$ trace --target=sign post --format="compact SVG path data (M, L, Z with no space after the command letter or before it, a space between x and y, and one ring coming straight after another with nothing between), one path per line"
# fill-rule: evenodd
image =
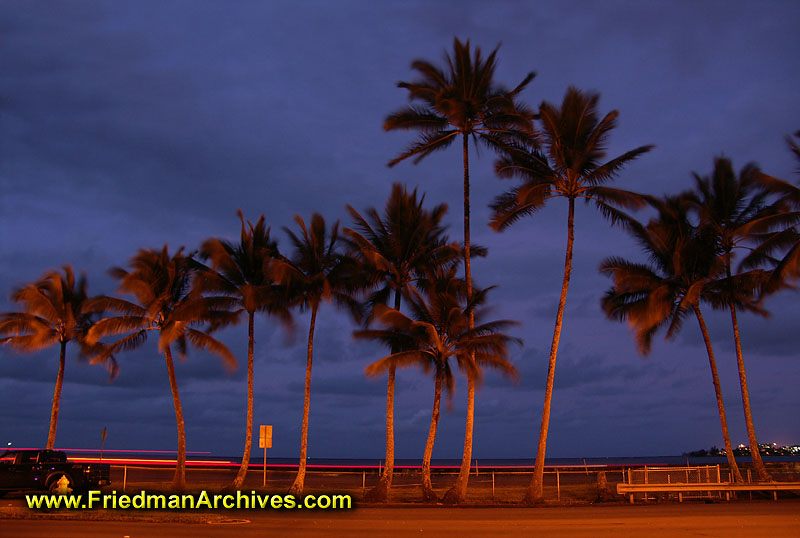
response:
M272 425L260 425L259 443L259 447L264 449L264 458L263 462L264 466L263 471L263 487L267 486L266 485L266 456L267 448L272 448Z

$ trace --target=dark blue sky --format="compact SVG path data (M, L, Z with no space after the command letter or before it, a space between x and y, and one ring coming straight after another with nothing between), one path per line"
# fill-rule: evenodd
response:
M382 132L383 117L407 102L396 82L414 77L408 65L415 57L439 61L456 34L489 51L502 41L496 80L512 87L532 70L539 74L521 96L527 103L559 102L568 85L601 92L600 110L620 109L619 127L611 136L611 155L648 143L657 148L623 171L617 186L654 194L675 193L691 186L691 171L708 174L716 154L731 157L737 169L752 160L774 176L798 180L784 137L800 128L800 6L795 2L391 2L160 2L2 2L0 17L0 312L14 308L7 298L11 290L66 262L88 272L92 295L115 291L106 269L126 262L140 247L197 247L207 236L237 237L237 208L253 219L263 212L284 247L289 243L279 228L315 211L350 226L344 207L382 207L393 181L420 187L430 204L448 202L451 235L461 237L461 156L456 148L389 170L385 164L411 141L412 134ZM557 368L548 455L558 457L671 454L722 443L707 359L697 326L688 322L675 342L656 341L650 357L639 358L627 327L604 319L598 304L610 281L595 271L601 258L616 254L641 259L632 241L581 204L576 217L575 263ZM477 284L500 286L490 297L497 317L521 321L514 333L526 342L511 357L523 376L517 387L490 373L477 398L474 458L533 457L538 434L547 358L563 266L566 207L561 201L499 235L488 229L488 202L509 185L492 176L492 155L483 151L473 159L473 241L489 247L489 256L473 266ZM68 358L56 446L97 447L103 426L109 427L108 448L175 449L174 413L164 363L153 340L139 351L120 356L121 376L109 385L103 370ZM352 341L352 323L326 306L318 317L312 389L309 456L314 457L381 457L384 443L385 381L365 379L363 366L385 354L380 347ZM742 316L742 337L759 440L780 443L800 442L797 293L789 292L768 301L772 320ZM186 418L188 449L232 456L242 452L246 372L227 375L216 359L196 352L176 368ZM255 423L275 424L273 456L298 455L307 325L306 315L297 315L297 337L288 345L274 322L257 321ZM28 357L0 348L0 441L20 446L44 445L57 366L57 348ZM397 457L421 457L430 417L433 382L415 370L398 374L396 423ZM716 351L734 444L746 441L728 316L709 312L707 316ZM458 383L453 412L443 414L434 457L459 457L463 443L465 387ZM246 357L245 326L221 334L243 363Z

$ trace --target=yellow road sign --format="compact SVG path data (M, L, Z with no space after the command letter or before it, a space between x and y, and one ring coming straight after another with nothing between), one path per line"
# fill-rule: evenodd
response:
M260 425L259 448L272 448L272 425Z

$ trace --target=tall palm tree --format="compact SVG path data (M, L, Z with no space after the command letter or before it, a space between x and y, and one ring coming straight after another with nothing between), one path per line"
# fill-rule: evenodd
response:
M72 341L78 345L82 356L89 357L100 349L100 344L90 345L86 340L86 334L93 322L92 314L83 312L83 308L89 299L87 292L87 282L85 274L76 281L73 268L69 265L63 265L63 276L57 271L50 271L34 283L23 286L12 293L11 300L23 306L23 311L0 314L0 342L20 352L37 352L58 343L60 345L59 366L52 404L50 423L46 449L54 449L64 372L67 344ZM113 379L117 372L117 363L110 353L104 362Z
M201 246L201 255L210 261L211 267L198 273L197 282L202 292L234 298L234 314L247 313L248 322L247 399L245 445L242 461L232 485L234 489L240 489L244 482L248 468L252 444L253 417L254 343L254 319L257 312L275 316L286 325L291 325L291 315L285 303L285 294L282 287L273 278L275 259L279 257L277 242L270 238L270 231L261 215L255 225L248 221L246 227L242 211L237 211L241 224L240 242L234 243L216 238L207 239Z
M347 208L353 219L355 230L346 228L342 230L349 239L351 253L357 257L365 270L369 271L378 288L369 296L368 305L372 307L367 319L372 319L375 306L388 303L394 290L394 310L400 310L402 295L412 283L415 278L437 264L455 262L459 253L457 247L448 244L441 221L447 210L447 204L439 204L429 211L423 208L424 195L418 201L416 188L410 193L402 184L394 183L382 217L374 207L367 209L365 218L348 204ZM387 500L392 481L394 464L394 428L393 424L394 392L396 369L392 363L388 368L387 399L386 455L384 470L378 485L368 492L366 498L372 501L383 502Z
M507 361L509 343L519 341L499 331L517 324L507 320L490 321L470 328L470 312L480 320L482 312L475 312L475 307L484 301L487 290L475 290L472 305L466 301L465 281L455 277L456 267L439 267L428 272L431 277L422 284L423 294L412 288L407 291L408 307L412 313L410 317L397 310L376 304L376 315L385 329L355 331L355 337L381 341L391 348L391 354L369 365L364 372L374 377L392 368L417 365L427 373L434 371L434 399L430 426L422 466L422 495L425 502L439 501L431 484L430 466L440 413L439 411L442 389L452 398L454 380L450 360L455 359L459 368L468 377L479 383L482 377L482 367L494 368L514 380L518 377L515 367Z
M571 86L567 91L560 107L544 102L540 106L544 152L540 151L536 144L511 144L506 147L505 154L496 164L496 173L502 177L520 177L522 184L498 197L492 204L494 212L491 224L496 231L503 230L525 215L532 214L554 198L566 198L568 204L567 227L567 240L563 279L550 352L542 419L533 476L525 498L528 503L542 502L543 497L543 473L556 361L567 294L571 275L574 237L574 213L576 199L592 202L611 222L624 224L629 219L618 207L638 208L644 203L642 197L629 191L612 188L604 185L615 177L624 165L650 150L653 146L641 146L603 163L608 136L616 124L618 113L616 109L601 118L596 107L600 94L583 92Z
M384 130L415 130L420 132L420 137L402 153L388 163L390 167L413 156L415 164L433 152L448 147L461 135L463 168L464 243L465 275L468 297L472 295L470 219L469 138L495 149L501 144L520 143L530 140L533 134L533 113L516 98L536 75L531 72L511 91L497 84L494 79L498 46L484 59L478 46L472 53L469 41L464 43L455 37L452 56L445 54L445 69L441 68L425 60L419 59L412 62L411 66L421 77L413 82L399 82L398 86L409 91L409 101L417 102L389 115L384 122ZM447 497L449 502L461 502L465 496L471 459L474 410L474 381L468 381L468 398L465 443L460 473L455 485Z
M355 261L341 252L337 221L329 231L322 216L314 212L308 227L299 215L294 218L302 235L297 235L288 228L283 227L293 246L293 256L278 265L277 278L286 284L291 301L302 309L311 311L308 339L300 454L298 471L289 493L299 497L303 491L307 460L309 407L314 335L317 312L322 301L332 301L339 306L347 308L356 320L361 320L361 308L354 296L359 286L359 274Z
M699 325L708 355L728 463L734 482L742 479L731 445L723 399L712 345L701 309L701 302L706 302L717 308L728 304L726 294L715 284L725 272L724 263L718 254L714 235L695 228L688 222L686 201L678 196L664 201L651 200L659 212L659 218L652 221L645 227L633 222L629 223L629 229L651 261L650 265L631 262L621 258L608 258L601 263L599 271L613 278L614 283L601 302L608 318L628 322L635 335L640 353L649 354L652 338L660 328L667 326L666 338L674 337L679 331L686 316L694 313ZM740 274L733 277L737 287L743 287L752 275Z
M772 479L763 464L754 428L737 316L737 307L764 314L763 310L756 306L757 298L752 295L753 288L749 285L743 289L734 288L731 268L735 249L746 248L744 243L749 242L748 230L756 220L775 213L773 207L765 207L766 191L760 188L759 180L765 175L753 164L745 165L737 176L729 159L715 158L713 175L704 177L694 174L696 186L694 194L691 198L699 214L701 226L708 227L717 239L717 246L725 268L725 272L721 287L729 307L733 329L739 379L751 456L759 479L765 481Z
M194 326L206 323L220 325L231 321L233 300L226 297L200 297L191 293L193 274L197 267L191 255L184 255L182 247L171 257L165 244L162 250L142 249L129 261L130 271L117 267L110 270L111 275L120 280L119 291L133 296L137 302L111 297L97 297L87 304L87 310L117 312L118 316L104 318L93 325L86 336L90 344L98 342L102 337L125 334L122 338L111 344L99 358L111 353L136 349L146 341L151 330L159 333L158 350L164 354L175 409L178 437L178 451L173 486L177 490L185 489L185 470L186 444L183 413L179 395L171 349L172 344L176 346L181 357L186 355L188 344L219 356L229 368L234 368L237 361L225 345Z

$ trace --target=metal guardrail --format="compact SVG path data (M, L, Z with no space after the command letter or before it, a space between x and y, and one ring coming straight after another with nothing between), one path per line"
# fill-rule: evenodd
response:
M773 491L773 500L777 500L777 491L792 490L800 491L800 482L751 482L752 477L750 471L747 472L747 482L732 482L729 470L727 480L722 483L722 472L719 465L714 466L684 467L645 467L641 469L627 469L627 482L618 483L616 489L618 494L629 496L630 503L634 504L634 494L639 493L643 494L646 502L648 493L678 493L678 499L681 503L686 493L705 493L710 497L712 492L725 493L725 497L728 502L733 492L742 491ZM673 481L673 477L685 479Z
M726 500L730 501L730 493L737 491L773 491L773 500L777 500L777 491L794 490L800 491L800 482L785 483L777 482L770 483L686 483L658 484L631 484L621 483L617 484L617 493L623 495L628 494L632 505L634 501L634 493L663 492L677 492L679 496L679 502L682 502L684 493L691 492L720 491L726 493Z

